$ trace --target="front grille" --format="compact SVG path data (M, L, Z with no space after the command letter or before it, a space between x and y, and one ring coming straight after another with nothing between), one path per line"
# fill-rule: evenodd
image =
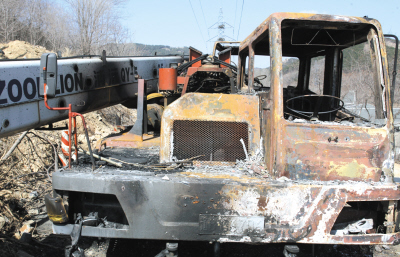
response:
M188 120L175 120L173 123L173 151L172 155L180 160L186 159L197 156L202 155L202 157L195 159L198 161L207 162L211 161L216 162L234 162L237 160L242 160L246 158L240 139L243 139L247 152L248 150L248 124L243 122L210 121Z

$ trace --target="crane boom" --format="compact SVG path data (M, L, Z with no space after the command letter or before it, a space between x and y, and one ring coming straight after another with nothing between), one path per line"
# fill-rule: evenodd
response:
M74 112L85 113L135 99L137 92L137 82L139 77L147 80L147 89L149 93L157 91L158 69L182 62L183 58L179 56L156 56L154 57L112 57L102 58L98 57L58 59L58 70L56 96L48 101L50 105L61 107L71 104ZM67 118L69 114L65 111L51 111L46 108L39 90L40 80L40 60L13 60L13 61L0 61L0 138L8 136L26 130L38 127Z

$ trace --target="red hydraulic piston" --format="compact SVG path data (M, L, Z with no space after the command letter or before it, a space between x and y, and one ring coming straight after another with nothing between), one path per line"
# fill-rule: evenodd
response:
M177 89L177 70L174 68L160 68L159 71L159 90L164 90L164 91L168 90L173 91Z

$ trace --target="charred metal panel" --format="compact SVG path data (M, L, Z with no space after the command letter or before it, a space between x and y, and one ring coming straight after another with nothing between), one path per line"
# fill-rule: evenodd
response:
M329 22L335 22L344 24L348 26L352 24L361 24L363 23L368 24L372 24L382 31L379 22L373 19L367 19L359 17L352 17L348 16L319 14L301 13L287 13L283 12L281 13L275 13L271 15L258 26L247 38L242 41L239 51L241 51L253 43L253 41L259 38L259 36L269 29L270 29L270 25L274 19L280 23L284 20L302 20L306 21L308 20L312 21Z
M255 54L269 55L271 59L271 90L265 101L270 103L268 107L263 110L262 126L264 135L265 163L272 177L286 176L293 179L324 180L350 180L392 181L394 151L393 146L393 122L388 97L390 84L387 69L386 53L382 31L378 21L371 19L330 15L282 13L275 13L270 16L243 41L240 47L240 52L244 52L255 47ZM340 31L356 30L366 32L370 29L376 32L375 48L380 50L376 56L381 74L380 84L384 90L382 97L383 101L383 109L388 111L385 127L380 129L355 126L335 126L335 123L322 123L314 126L304 121L301 126L292 122L290 126L283 116L284 98L282 72L282 55L283 49L291 48L285 55L290 56L302 56L305 47L310 51L316 54L313 48L306 44L300 45L287 36L293 36L293 28L300 25L304 27L317 30L325 26L340 36ZM249 78L253 72L251 65L249 65ZM348 37L350 46L354 37ZM249 63L254 56L250 52ZM263 49L259 48L262 44Z
M375 232L368 234L332 235L331 230L337 218L347 202L364 201L387 201L399 199L400 195L397 185L380 183L352 182L321 182L317 183L268 180L248 176L237 170L233 173L224 171L208 173L187 171L168 174L169 180L163 180L164 174L156 175L147 172L104 169L101 173L75 172L56 172L53 176L54 189L64 191L82 191L115 195L119 202L127 218L128 224L120 228L83 227L82 235L89 236L132 238L149 238L167 240L187 240L260 243L288 242L335 244L385 244L398 243L399 234L395 233L384 234ZM68 233L68 224L61 227L54 225L56 233Z
M259 236L264 234L264 217L260 216L242 216L226 215L204 214L199 214L199 233L203 235L218 235L241 236L250 234L255 235L259 235Z
M282 149L286 149L280 158L277 166L281 176L286 176L292 179L304 179L325 181L330 180L364 180L379 181L381 177L382 173L383 162L389 158L387 131L386 129L362 128L339 125L309 124L300 123L289 123L282 125L282 135L286 135L281 140Z
M245 133L241 124L247 124L247 139L243 138L250 154L254 153L259 147L260 134L259 107L259 98L254 95L239 95L188 93L174 102L165 109L163 114L162 125L160 157L161 162L166 162L171 161L174 156L174 149L181 149L189 146L176 146L175 143L180 144L189 141L182 141L179 139L175 139L174 122L178 120L183 122L187 120L189 125L192 121L213 122L222 122L218 131L219 135L226 138L222 141L229 141L228 136L232 140L237 140L233 143L237 149L240 143L241 135ZM188 127L183 129L187 132L186 137L190 137L190 132ZM205 136L203 140L212 140L213 137ZM184 132L180 131L177 136L181 135L181 140ZM205 156L205 160L210 160L210 156ZM223 161L225 162L232 161L231 158ZM208 135L214 132L208 131ZM191 147L197 147L197 145L192 145ZM234 126L230 129L229 130L229 126ZM239 134L234 131L240 131ZM234 132L231 136L228 134ZM216 142L222 139L214 140ZM189 157L195 157L196 155Z
M282 20L313 21L338 26L375 26L378 35L382 60L383 78L386 84L384 105L388 106L387 89L390 86L383 37L379 23L374 20L352 17L309 14L278 13L272 15L257 28L241 45L240 50L249 51L249 71L253 72L253 60L257 45L268 42L268 51L261 53L271 55L271 89L262 95L186 94L166 108L163 115L161 138L161 162L173 161L176 149L183 149L176 137L180 136L198 121L209 123L246 123L248 132L248 149L250 154L254 154L260 143L260 126L264 137L265 160L270 175L268 179L230 167L213 168L201 166L157 175L149 171L103 169L91 174L85 170L70 172L54 172L53 177L54 190L63 191L83 191L115 195L125 214L128 225L120 229L93 227L83 227L82 236L129 238L148 238L164 240L186 240L257 243L293 242L316 244L399 244L400 233L394 232L396 212L395 204L400 198L400 188L392 181L393 165L393 121L390 108L386 108L388 112L386 124L381 126L338 125L330 122L287 121L283 115L282 44ZM380 220L375 220L372 230L354 234L336 235L331 230L348 203L371 201L380 203L384 208L371 209L374 218L380 216ZM69 233L72 223L64 226L55 226L55 233ZM175 122L188 122L179 132L175 133ZM191 142L189 148L194 148L196 143L190 139L190 130L183 142ZM357 218L370 218L370 213L358 212ZM194 152L178 158L194 157Z
M281 33L280 23L276 18L272 18L268 29L270 30L269 34L271 62L271 86L271 93L269 94L270 106L268 115L266 119L262 121L267 129L265 135L270 138L264 141L265 143L265 150L269 152L266 154L265 163L272 176L276 176L277 174L276 166L277 158L279 158L279 138L276 136L279 135L280 127L278 126L278 122L282 117L283 106L282 77L282 56Z

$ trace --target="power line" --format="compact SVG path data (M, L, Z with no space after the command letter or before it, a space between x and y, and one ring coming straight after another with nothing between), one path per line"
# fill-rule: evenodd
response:
M238 32L237 36L237 40L238 40L240 29L242 16L244 3L244 0L243 0L242 5L242 7L240 19Z
M233 33L233 38L234 36L234 30L236 26L236 21L237 7L237 0L235 2L236 7L235 8L235 13L234 24L233 28L234 26Z
M199 0L200 5L203 17L206 27L207 28L208 28L204 13L201 2L201 0ZM209 36L209 31L208 33L208 38Z
M206 41L205 41L201 31L201 28L200 27L196 16L192 5L191 0L189 0L190 5L196 21L198 27L202 38L204 43L205 43L207 52L208 52L208 49Z

